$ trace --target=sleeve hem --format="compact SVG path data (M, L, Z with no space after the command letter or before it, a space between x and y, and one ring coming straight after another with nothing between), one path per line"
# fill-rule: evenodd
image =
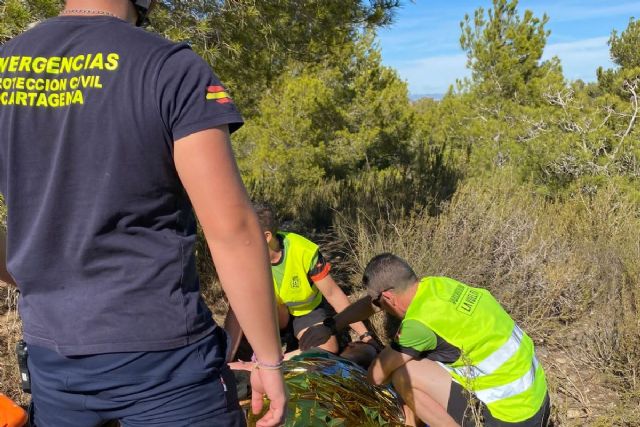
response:
M317 282L323 279L329 275L331 268L331 264L327 262L326 262L322 270L319 272L310 277L310 278L313 282Z
M400 344L394 341L393 340L390 345L392 349L396 351L407 355L415 359L419 359L422 353L422 352L417 350L413 348L401 346Z
M205 130L224 125L228 125L230 134L234 132L241 127L244 122L241 116L237 113L227 113L229 114L220 115L181 126L173 132L173 138L174 142L189 135Z

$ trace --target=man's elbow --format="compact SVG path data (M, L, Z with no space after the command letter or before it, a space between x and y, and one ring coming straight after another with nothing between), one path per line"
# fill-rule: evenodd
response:
M220 243L231 241L235 243L241 241L249 244L253 239L260 236L256 218L254 213L249 209L239 207L222 215L218 215L210 221L200 219L207 240L211 240Z

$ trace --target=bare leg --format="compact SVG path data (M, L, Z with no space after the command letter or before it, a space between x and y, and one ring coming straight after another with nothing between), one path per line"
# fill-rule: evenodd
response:
M286 328L290 319L289 311L288 310L287 306L282 304L278 304L277 306L278 314L278 321L280 330L282 330Z
M451 377L447 371L436 363L426 359L418 361L413 360L395 371L392 376L393 385L408 406L412 409L419 419L434 427L447 426L459 426L446 410L451 386Z

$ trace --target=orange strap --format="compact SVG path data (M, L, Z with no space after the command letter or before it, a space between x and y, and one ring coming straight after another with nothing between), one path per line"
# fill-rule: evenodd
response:
M26 412L5 395L0 393L0 427L23 427L27 423L28 417Z

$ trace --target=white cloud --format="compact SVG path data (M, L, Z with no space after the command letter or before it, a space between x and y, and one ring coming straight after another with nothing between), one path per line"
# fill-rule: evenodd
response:
M461 53L451 55L433 56L411 61L402 61L387 64L397 69L401 77L408 81L410 93L415 94L438 93L445 93L450 84L455 84L455 80L470 76L470 72L466 67L466 55ZM554 56L558 56L561 60L565 77L571 80L581 79L585 81L594 81L596 76L596 69L600 66L607 68L615 66L609 59L608 36L592 38L563 43L555 43L547 46L543 59L549 59Z
M407 61L389 65L397 69L401 77L408 81L410 94L444 93L448 89L449 85L454 84L456 80L467 76L470 74L466 67L466 54L459 54L429 57L412 61Z
M611 61L609 56L608 37L597 37L570 42L549 44L546 48L543 59L548 59L554 56L558 56L561 61L565 78L572 80L581 79L587 81L593 81L596 76L596 69L601 66L611 69L614 65Z

